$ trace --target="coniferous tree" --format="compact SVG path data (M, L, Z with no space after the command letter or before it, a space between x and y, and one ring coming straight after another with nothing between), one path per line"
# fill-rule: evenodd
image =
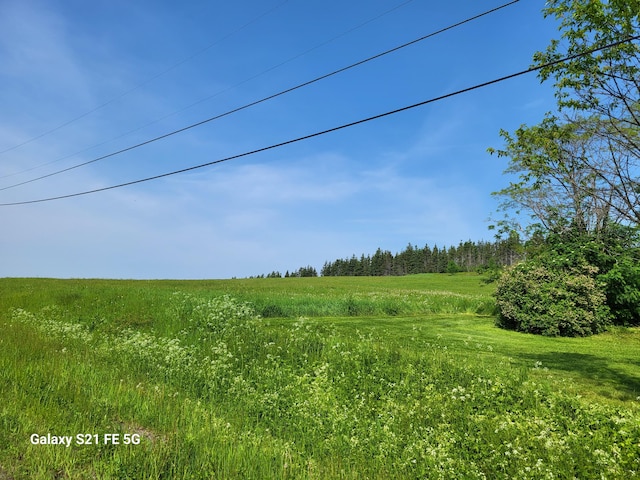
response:
M384 256L382 251L379 247L371 259L371 275L376 276L380 276L384 275Z
M461 271L475 271L507 265L511 265L522 259L524 255L524 248L519 237L515 234L506 239L497 239L493 242L480 241L475 243L469 240L447 248L440 248L436 245L431 249L428 244L423 248L419 248L409 243L405 249L394 255L389 251L378 248L372 256L363 254L358 257L354 254L350 257L333 261L326 261L321 270L322 276L378 276L401 275L424 273L442 273L450 270L450 262L455 263L457 269ZM306 270L301 273L307 274Z

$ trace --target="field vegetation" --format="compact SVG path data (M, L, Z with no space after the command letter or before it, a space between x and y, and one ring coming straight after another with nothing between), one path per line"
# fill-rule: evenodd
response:
M493 266L486 246L467 244L446 252L411 248L393 258L389 251L325 264L324 277L201 281L141 281L0 279L0 479L424 479L640 479L640 254L638 169L640 165L640 94L639 0L602 2L548 0L542 13L558 21L560 36L533 57L542 81L553 80L559 108L536 125L501 132L505 145L488 151L510 160L506 171L518 179L497 192L505 217L496 222L497 231L519 244L519 231L527 236L526 250L502 250L493 264L511 264L523 254L524 262L501 275L496 288L473 274L452 274L459 270ZM420 271L449 272L392 277ZM383 277L332 277L345 274ZM528 214L534 223L519 225Z
M402 277L336 277L202 281L143 281L0 279L0 479L99 478L244 478L372 478L640 478L640 329L621 326L588 338L543 337L496 328L493 289L474 274L426 274ZM32 434L74 436L70 446L32 444ZM103 434L139 435L140 444L106 443ZM77 434L98 435L97 444L79 445L75 440Z

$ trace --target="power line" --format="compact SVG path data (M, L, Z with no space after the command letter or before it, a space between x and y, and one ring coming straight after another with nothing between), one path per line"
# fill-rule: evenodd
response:
M118 100L163 76L207 51L228 38L243 30L254 23L278 9L288 2L288 0L284 0L276 6L254 18L240 27L213 42L189 56L181 60L130 89L116 96L86 112L36 136L4 150L0 151L0 155L12 151L57 131L105 107Z
M0 178L6 178L31 171L72 157L79 154L136 132L189 109L224 93L232 90L316 50L394 11L400 9L414 0L405 0L405 1L347 30L323 42L244 80L232 85L213 94L200 99L176 111L124 133L114 138L86 148L82 150L42 164L17 172L8 175L0 176ZM146 84L172 70L200 54L261 18L265 16L288 1L288 0L243 26L214 43L152 78L89 112L52 130L21 144L6 150L0 153L8 152L20 146L35 140L86 116L114 101L136 90ZM19 183L5 188L0 188L0 190L11 188L23 184ZM37 178L29 181L34 181L41 178Z
M1 191L20 186L53 176L100 161L158 141L211 122L273 99L323 80L392 53L430 38L495 12L508 6L518 3L519 0L514 0L507 3L433 32L382 52L310 80L255 101L198 122L145 141L73 166L22 182L0 188Z
M11 206L45 202L86 195L141 183L183 173L267 151L358 125L402 112L475 90L533 72L551 66L562 63L625 43L640 39L640 35L638 35L596 48L533 67L505 76L420 102L376 115L296 138L250 151L201 164L169 172L124 183L76 193L40 199L0 204L0 206Z

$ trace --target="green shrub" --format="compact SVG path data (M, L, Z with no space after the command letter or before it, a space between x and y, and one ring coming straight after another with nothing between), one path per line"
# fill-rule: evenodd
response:
M593 278L596 272L594 267L585 265L568 269L555 269L538 262L527 261L505 271L498 282L496 293L496 303L499 309L498 326L523 332L554 336L586 336L604 331L610 322L610 313L606 303L606 296L601 285Z
M453 274L461 272L463 270L453 261L449 261L446 268L446 273L451 274Z
M554 269L572 269L584 264L591 265L597 269L597 279L603 286L613 323L620 325L640 325L640 252L640 229L618 225L609 225L600 232L585 233L568 231L561 234L551 234L545 239L544 246L534 256L536 261Z
M606 284L607 302L614 318L613 320L615 324L628 326L632 325L635 326L640 325L640 266L635 263L629 258L622 258L607 272L598 278Z

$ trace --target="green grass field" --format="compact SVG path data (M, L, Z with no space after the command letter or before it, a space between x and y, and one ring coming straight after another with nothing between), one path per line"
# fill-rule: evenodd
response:
M287 478L340 479L445 478L526 478L640 478L640 330L618 328L591 338L546 338L500 330L494 326L493 286L482 283L478 275L430 275L399 277L337 277L196 281L153 281L0 279L0 479L108 479ZM55 436L70 444L41 444Z

